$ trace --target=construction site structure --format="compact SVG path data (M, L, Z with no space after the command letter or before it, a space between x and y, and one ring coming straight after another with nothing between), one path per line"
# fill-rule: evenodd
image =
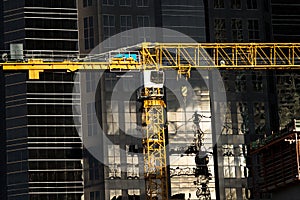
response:
M166 149L165 124L165 112L164 108L166 107L165 103L163 99L164 91L163 85L164 81L164 71L152 71L148 70L143 73L144 86L140 89L139 99L143 101L143 107L145 119L146 136L142 141L144 148L143 147L144 159L144 177L146 182L146 186L145 190L147 199L168 199L168 189Z
M144 175L146 182L146 194L148 199L169 199L168 189L167 164L166 158L167 154L166 146L165 123L164 110L165 104L163 100L163 70L172 69L176 70L180 76L190 77L190 73L192 69L208 70L213 69L236 70L275 70L300 69L300 44L296 43L279 44L263 43L187 43L143 43L138 45L112 51L98 55L92 55L83 58L74 56L71 60L60 61L42 58L33 58L25 54L14 60L9 59L5 62L1 64L3 70L12 71L20 71L24 70L28 71L29 79L39 79L39 73L50 70L62 70L67 71L88 70L135 71L141 71L145 74L143 78L150 77L149 80L144 82L144 86L141 90L139 97L143 102L144 114L146 117L145 125L146 131L146 136L143 140L144 150ZM198 176L203 175L209 177L206 167L208 160L200 158L196 160ZM200 128L196 128L196 136L195 142L196 150L196 155L200 153L202 132ZM196 182L196 185L201 185L197 189L202 189L197 196L209 196L209 192L202 183ZM299 153L298 156L298 175L299 173ZM297 142L298 136L294 134ZM198 122L195 120L196 127Z
M262 70L271 69L275 70L288 69L299 69L300 65L300 43L144 43L137 45L97 55L92 55L82 58L77 58L75 54L72 59L61 61L51 60L51 57L40 59L36 59L29 54L22 55L23 59L2 63L3 70L29 70L29 79L39 79L39 73L45 70L61 70L74 71L82 69L115 70L159 70L174 69L178 71L178 74L189 76L191 69L222 69L245 70L249 69L254 70ZM120 52L126 53L133 52L128 58L119 57Z
M282 130L278 133L274 133L271 135L253 142L251 143L250 148L250 154L258 159L259 159L260 167L257 169L252 169L253 173L255 173L259 181L254 184L261 190L256 192L271 192L275 189L297 183L300 181L300 162L299 164L300 156L300 120L295 120L289 124Z

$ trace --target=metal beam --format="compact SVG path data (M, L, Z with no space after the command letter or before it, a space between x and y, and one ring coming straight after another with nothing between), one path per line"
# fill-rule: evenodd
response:
M188 75L193 68L202 69L214 69L237 70L265 70L274 69L279 70L300 69L300 43L144 43L135 46L138 59L127 58L125 59L113 57L112 55L117 55L110 52L108 52L104 62L82 61L74 61L68 60L60 62L49 62L38 59L25 58L27 61L17 62L7 62L1 64L4 70L29 70L30 78L38 78L38 73L47 70L59 70L74 71L82 69L87 70L95 69L102 70L147 70L154 69L158 70L171 69L177 70L179 74ZM119 50L120 53L127 53L123 50ZM92 58L98 55L91 55ZM88 57L82 60L89 60Z

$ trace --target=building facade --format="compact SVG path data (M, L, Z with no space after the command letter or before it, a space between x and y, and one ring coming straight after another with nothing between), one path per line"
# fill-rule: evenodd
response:
M217 172L219 183L218 199L241 199L254 198L252 193L254 186L250 180L255 179L251 172L252 166L260 166L256 159L251 157L249 153L249 148L248 144L252 141L278 130L277 97L275 91L276 85L273 72L245 71L221 71L222 76L227 96L227 109L224 126L222 129L220 138L217 144L217 153L216 155L218 162ZM271 10L269 1L243 0L232 0L230 1L218 0L206 1L207 42L267 42L271 41Z
M219 165L219 169L220 199L240 199L253 198L252 189L257 186L251 181L255 178L251 171L252 167L259 167L259 162L249 154L249 143L259 138L262 138L271 133L278 130L278 121L276 93L271 91L275 91L275 85L272 72L260 71L248 71L239 72L226 72L222 75L226 89L228 110L227 110L225 122L218 145L218 160L224 164Z
M120 198L129 199L134 198L143 199L143 194L145 194L145 185L143 177L143 166L139 164L143 162L143 157L141 153L141 140L135 137L138 119L140 121L138 111L140 104L136 104L136 97L134 94L131 100L123 100L124 95L129 94L135 93L131 90L133 85L137 86L139 79L139 73L133 73L127 74L128 78L120 80L119 73L108 73L101 71L90 71L81 73L80 78L83 83L81 87L82 101L83 136L84 144L89 144L89 138L93 141L97 141L94 150L87 152L92 148L86 145L86 150L84 160L84 168L85 172L84 181L84 195L87 200L91 199L95 200L106 199L116 199ZM112 98L113 92L119 92L123 95L119 95L115 98Z
M300 6L299 2L295 0L283 1L285 0L271 0L272 20L272 29L273 41L276 42L300 42L299 21L300 16L298 11Z
M17 2L12 0L7 1L3 1L3 16L4 34L3 41L5 50L9 50L11 43L22 43L25 50L29 51L27 56L42 56L44 53L46 58L50 54L54 55L61 54L75 55L78 51L78 41L77 18L76 0L58 1L34 1L22 0Z
M103 1L97 0L78 0L78 16L79 38L79 48L81 54L87 54L103 41L118 33L140 27L156 27L155 9L157 5L154 1L142 0L123 0L119 1L115 0L107 0ZM132 44L133 38L132 36L128 35L128 37L123 37L119 42L125 44ZM118 45L114 42L107 45L107 49L112 49ZM143 39L147 42L147 37Z
M88 146L84 146L91 152L85 152L84 161L84 189L85 199L145 199L144 161L142 139L145 135L145 130L142 113L142 103L138 98L138 89L140 85L142 73L137 72L127 73L123 78L119 72L83 72L80 76L81 82L87 84L82 84L81 89L82 99L82 117L84 138L91 138L92 141L98 140L97 151ZM165 92L167 126L168 134L169 192L169 196L184 198L197 198L197 190L201 194L201 186L199 190L198 180L195 176L196 165L195 161L196 153L192 147L195 147L195 134L196 125L202 128L205 135L205 139L203 139L203 152L210 151L207 175L210 174L210 180L207 186L207 195L216 200L215 186L214 165L214 161L212 153L213 140L211 132L211 125L210 118L211 114L207 87L204 80L198 81L204 78L196 71L192 73L192 78L188 81L191 85L189 92L190 94L197 93L196 99L192 100L191 95L180 100L186 103L184 109L178 101L177 96L181 94L180 88L177 84L183 85L184 81L178 84L176 80L177 74L175 71L166 73L166 85L170 86ZM198 120L192 120L198 111ZM85 145L90 143L83 139ZM201 115L206 117L200 120ZM123 96L131 97L128 99ZM93 116L97 116L96 120ZM203 172L198 172L202 175Z
M3 7L3 2L1 2L0 5L0 21L1 19L0 26L0 32L1 36L3 36L4 30L4 25L3 20L4 22L3 16L4 18ZM0 49L3 50L4 48L3 37L1 37L0 42Z
M229 1L221 0L217 0L211 1L207 0L206 2L207 32L207 42L267 42L271 41L271 10L269 0L258 1L256 0L233 0Z
M161 0L159 3L161 4L160 11L161 16L159 26L170 29L178 31L190 37L198 42L206 42L206 37L205 30L206 32L205 13L205 8L204 1L190 0L192 1L184 1L176 0L178 1L166 0ZM180 38L174 38L174 42L180 40Z
M177 1L161 0L157 1L149 0L110 0L106 1L92 0L80 0L78 3L78 15L79 39L80 53L84 54L88 53L103 41L118 33L135 28L144 27L163 27L178 31L187 35L198 42L206 42L205 25L205 5L200 1L193 0L188 3L181 1ZM126 37L124 36L119 43L125 44L132 44L133 37L129 35ZM140 40L143 41L149 42L149 38L146 33L144 37ZM117 44L109 44L109 47L113 48ZM178 41L178 38L173 38L173 41Z
M80 199L84 192L84 198L92 200L126 198L143 198L145 188L141 153L142 145L136 134L137 124L142 124L141 105L134 94L129 102L110 98L118 82L122 87L118 89L128 93L133 92L129 84L138 85L141 78L138 74L131 74L119 83L120 75L112 72L101 74L85 72L80 75L80 81L74 81L73 74L56 73L44 73L38 81L28 80L25 73L7 74L5 79L6 93L6 135L0 133L7 143L6 149L1 149L5 154L1 155L7 162L7 189L9 199ZM3 1L4 21L4 48L8 51L10 43L23 43L25 50L34 50L30 56L37 56L53 54L75 54L79 51L83 54L87 54L101 42L120 32L140 27L165 27L185 33L198 42L250 42L295 41L298 36L294 34L297 28L297 13L290 15L291 5L298 6L298 2L284 3L273 0L236 0L192 1L188 3L184 1L152 0L79 0L77 4L78 10L78 21L75 1L71 0L61 2L45 1ZM188 147L194 140L194 125L191 121L196 111L207 117L202 119L201 124L205 137L205 149L213 148L209 157L208 169L211 177L208 186L211 199L239 199L254 198L260 195L251 193L256 189L255 180L260 179L248 169L259 167L256 157L249 156L249 143L277 131L280 126L284 127L288 121L299 114L298 97L298 74L291 72L284 76L279 75L275 77L276 72L221 71L222 79L217 81L224 82L227 96L227 109L224 127L219 131L214 128L217 123L209 116L214 116L216 107L210 104L215 98L208 95L218 90L218 86L210 85L211 91L204 86L196 74L192 74L191 82L194 92L198 95L197 104L188 106L184 112L176 103L176 99L170 91L166 93L168 128L170 147L169 151L170 195L182 198L196 198L197 185L192 175L197 167L194 161L194 154L177 153L183 146ZM103 159L101 163L82 146L80 135L96 136L98 123L104 128L106 136L113 143L101 144ZM124 44L131 44L134 36L126 35L119 40ZM75 114L69 110L76 104L81 105L81 113ZM74 85L78 86L81 80L80 91L72 95ZM115 41L107 43L110 50L116 46ZM214 79L208 74L204 81L210 82ZM97 119L88 115L93 112L97 113ZM74 119L83 121L79 128ZM89 97L86 102L82 102L82 96ZM147 33L141 41L148 41ZM101 75L102 79L98 82L96 77ZM92 98L96 90L98 98ZM288 20L290 28L285 28ZM78 39L77 26L79 33L79 44Z
M264 42L271 41L271 10L269 1L243 0L234 0L230 1L218 0L201 2L192 0L187 3L183 1L173 1L161 0L154 5L147 1L112 1L101 2L95 1L79 1L79 27L85 31L80 32L80 52L87 52L95 46L95 44L83 51L83 46L87 47L91 40L93 44L100 42L116 33L140 26L134 26L134 18L128 16L128 19L132 18L132 26L122 29L118 25L127 23L119 22L118 13L129 15L126 5L138 12L140 8L134 8L141 2L148 2L148 8L147 13L151 22L143 25L165 27L182 32L199 42ZM225 84L226 89L228 110L226 116L225 124L220 133L212 128L212 135L220 134L220 138L210 138L218 144L214 148L214 156L211 169L216 180L210 190L215 190L215 199L242 199L251 198L251 190L254 186L248 183L247 179L251 179L250 167L259 163L249 162L253 159L247 154L249 142L272 132L278 129L278 117L276 109L276 94L272 92L275 86L274 80L270 72L230 72L222 71L222 80ZM188 180L188 177L174 175L170 180L172 189L171 194L176 196L176 182L182 180ZM170 165L170 173L176 173L189 165L185 163L182 167ZM94 22L91 31L87 26L90 19ZM168 115L168 120L174 120L179 123L178 119ZM111 17L106 17L105 13L110 13ZM193 188L188 183L185 187ZM214 128L214 120L210 124ZM120 196L125 193L118 191ZM90 32L92 40L88 39ZM125 19L120 15L120 20ZM174 42L178 41L177 37Z
M72 90L74 83L71 74L57 73L44 74L39 82L29 81L26 73L5 73L5 77L1 75L1 93L2 97L1 118L7 116L5 120L1 120L1 140L3 144L1 148L1 160L7 165L1 165L1 171L7 176L1 176L1 199L80 199L83 194L82 161L82 142L74 126L73 117L69 110L72 98ZM57 1L29 1L25 0L17 1L1 1L0 7L1 29L1 50L9 51L11 43L23 44L24 53L21 59L36 58L46 58L50 60L61 60L70 56L76 57L78 50L78 38L76 1L70 0L61 2Z
M73 74L61 72L49 72L41 75L39 80L28 80L26 73L21 73L5 74L5 97L6 125L7 187L7 199L15 200L20 199L34 200L55 199L80 199L83 194L82 143L74 121L81 115L73 115L72 108L73 104L80 104L80 94L73 94L73 85L79 83L73 81Z
M0 169L2 176L1 175L0 190L0 197L1 199L5 199L6 197L7 188L6 187L6 171L7 169L5 164L4 164L6 160L6 143L5 124L5 95L4 78L4 74L2 68L0 71L0 95L1 93L0 100L0 110L1 114L0 123L0 138L1 142L0 155L1 156L0 159L3 164L0 165Z

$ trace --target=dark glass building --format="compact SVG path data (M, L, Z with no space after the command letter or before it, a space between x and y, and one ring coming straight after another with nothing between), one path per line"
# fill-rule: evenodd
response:
M272 19L273 41L276 42L300 42L300 26L299 21L300 15L299 13L300 5L299 1L295 0L270 0L271 4L272 15Z
M270 2L266 1L246 0L236 0L228 1L222 0L206 1L202 3L198 1L173 1L161 0L152 5L152 1L110 1L79 1L79 27L85 31L80 32L80 51L86 53L97 44L115 33L137 27L135 23L135 12L143 11L149 15L150 22L143 26L156 26L169 28L186 34L199 42L264 42L271 41L271 14ZM249 142L279 129L275 83L272 72L228 71L221 71L222 78L221 82L225 83L228 107L224 126L220 132L214 128L216 122L214 120L204 122L207 126L211 125L211 129L207 129L207 146L217 143L214 147L214 157L210 159L210 170L214 179L209 184L213 199L245 199L251 196L250 189L255 186L247 183L252 175L249 171L251 165L260 165L250 161L253 159L247 154ZM187 195L193 191L193 182L190 177L182 175L176 176L181 169L194 168L191 160L186 159L182 164L170 164L170 171L172 177L170 181L172 195L179 194L180 190ZM186 115L192 118L192 111L187 112L175 111L173 98L172 103L168 104L168 121L174 126L168 127L170 132L182 133L178 130L174 130L175 124L186 123L182 116ZM174 148L169 151L175 151L181 140L169 138L171 143L175 142ZM116 195L105 197L110 198L114 196L124 196L124 189L117 189ZM129 19L131 25L123 29L118 26L126 24L123 20ZM220 134L219 138L210 137L209 132L213 135ZM211 105L212 110L204 108L209 114L215 108ZM119 22L119 12L129 17L121 17ZM170 160L176 159L176 155L170 155ZM123 178L120 167L118 177ZM190 130L184 126L186 135ZM149 9L146 12L140 4ZM131 8L135 11L126 13ZM82 49L90 44L90 48ZM213 78L208 76L208 82ZM92 23L92 28L87 27ZM212 97L208 97L209 103ZM108 18L105 13L109 13ZM218 86L213 89L218 90ZM109 188L106 192L110 192Z
M93 49L101 42L114 35L120 32L140 27L155 27L157 22L154 13L159 11L154 9L157 7L156 2L151 0L102 0L79 0L77 4L78 6L78 17L79 39L79 49L81 54L89 53ZM128 35L127 37L123 37L121 43L127 44L131 44L133 40L133 36ZM106 48L113 48L117 45L113 43L109 43ZM147 38L142 38L146 41L147 41Z
M217 170L218 178L218 182L216 186L218 189L218 198L231 199L240 199L253 198L251 191L257 186L252 184L253 176L251 172L252 166L258 167L257 159L253 158L249 155L249 143L254 140L279 129L279 121L277 111L277 101L275 85L274 72L268 71L221 71L222 76L227 96L227 109L224 126L222 129L220 138L217 144L218 153L216 155L218 162ZM267 42L271 41L271 14L270 3L267 1L245 0L233 0L229 1L221 0L216 0L212 1L205 1L206 7L207 42Z
M42 73L39 80L28 80L26 73L5 74L5 93L6 125L7 177L7 199L15 200L20 199L34 200L55 199L59 200L64 199L76 199L80 200L83 193L82 148L82 142L77 130L78 126L74 122L81 115L75 115L72 111L72 106L77 106L74 104L80 104L80 94L73 94L73 85L80 84L73 81L73 73L54 72Z
M0 118L0 161L3 162L6 160L6 147L5 143L6 139L5 130L5 97L4 76L3 71L4 70L0 69ZM0 171L2 175L1 177L0 184L0 198L5 200L6 196L6 165L1 163L0 167ZM4 50L3 35L4 28L3 19L3 1L1 1L0 4L0 50Z
M187 1L175 0L162 0L157 2L161 4L161 9L160 13L161 15L160 24L157 24L162 27L178 31L187 35L193 39L198 42L206 42L206 37L205 30L206 32L205 15L205 8L204 1L192 0ZM174 38L174 42L180 40L179 38Z
M0 197L1 199L5 199L6 197L7 188L6 187L6 169L7 169L5 164L6 158L6 143L5 124L5 93L4 74L2 69L0 69L0 114L1 112L0 119L0 159L2 164L0 164L0 171L2 175L1 174L0 187Z
M4 22L3 24L4 19L3 16L4 18L3 7L3 2L4 1L0 2L0 35L3 36L4 32ZM4 41L2 36L0 39L0 50L3 50L4 48L4 43L3 43Z
M32 57L44 54L51 54L55 55L60 54L76 54L78 51L78 41L77 18L76 0L54 1L46 1L48 0L34 1L26 0L14 1L8 0L10 1L3 1L4 25L4 35L3 40L5 49L9 50L11 43L22 43L25 50L30 51Z
M7 116L5 121L1 120L1 153L1 159L6 165L1 164L1 172L7 176L1 176L1 199L81 199L83 192L82 161L82 142L73 122L72 107L72 99L81 98L72 95L74 82L72 78L73 74L58 73L44 73L38 81L28 80L27 73L5 73L5 78L1 79L1 103L1 118ZM0 28L1 37L0 42L1 50L9 50L12 43L23 43L24 58L32 58L43 57L51 60L65 58L71 55L75 57L78 51L77 9L75 0L59 1L31 1L27 0L15 1L1 1ZM80 115L74 117L81 118Z
M219 177L220 198L224 197L227 199L240 199L253 198L252 189L257 186L253 183L253 179L256 180L251 171L252 168L259 167L259 164L255 158L250 156L249 151L249 146L250 142L270 134L278 129L277 99L273 72L265 71L254 71L249 70L245 71L222 71L222 75L226 90L227 98L227 109L224 127L222 129L220 139L217 145L219 150L217 156L219 163L218 171Z
M133 85L137 86L140 79L140 73L133 73L127 74L128 78L120 80L119 73L107 72L90 72L82 72L80 76L81 82L86 83L81 85L81 93L83 97L82 104L83 133L84 137L94 138L93 141L98 139L97 151L92 156L89 151L85 151L84 162L85 177L84 180L84 189L85 199L97 200L104 199L122 198L129 199L135 196L139 199L143 199L145 191L145 186L143 165L139 165L143 162L141 140L137 138L137 120L141 121L141 114L138 112L141 107L141 103L137 103L135 92L131 89ZM122 99L125 94L133 94L131 99L126 100ZM123 95L118 95L116 100L112 98L113 92L119 92ZM97 154L96 158L93 156ZM119 80L118 86L116 85Z
M82 72L80 78L82 83L87 83L81 85L82 105L83 132L84 138L89 137L99 140L97 154L94 150L92 155L85 151L84 162L84 189L85 199L90 200L126 198L124 199L145 199L144 158L143 153L142 138L145 137L145 127L143 127L142 103L137 97L138 90L133 90L133 88L139 88L142 73L136 72L128 73L122 77L120 73L108 72ZM197 179L192 171L196 168L194 152L184 153L193 142L195 138L192 118L196 110L201 115L208 116L199 123L206 135L203 148L211 149L214 138L211 133L210 106L207 87L204 82L203 78L197 72L193 72L189 81L192 85L191 90L198 94L196 101L186 96L186 112L179 104L175 95L180 94L180 87L175 84L177 75L174 71L167 74L166 84L171 87L166 90L166 95L165 99L167 107L166 112L166 116L168 119L168 127L169 159L170 166L169 177L170 185L169 183L170 196L182 195L188 198L190 192L192 198L196 198L197 187L194 183ZM209 157L209 163L208 167L212 177L208 186L209 188L211 197L215 199L215 189L214 162L212 154ZM123 97L128 95L128 99ZM96 120L93 116L97 116Z
M210 42L271 42L271 16L270 3L266 0L232 0L228 1L224 0L205 0L206 8L206 21L207 41Z

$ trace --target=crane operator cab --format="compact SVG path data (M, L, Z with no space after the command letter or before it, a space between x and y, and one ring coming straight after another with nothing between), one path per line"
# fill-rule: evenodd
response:
M143 99L148 98L162 98L164 95L164 73L163 71L153 70L144 70L141 78L142 78L143 87L140 90L138 96Z

